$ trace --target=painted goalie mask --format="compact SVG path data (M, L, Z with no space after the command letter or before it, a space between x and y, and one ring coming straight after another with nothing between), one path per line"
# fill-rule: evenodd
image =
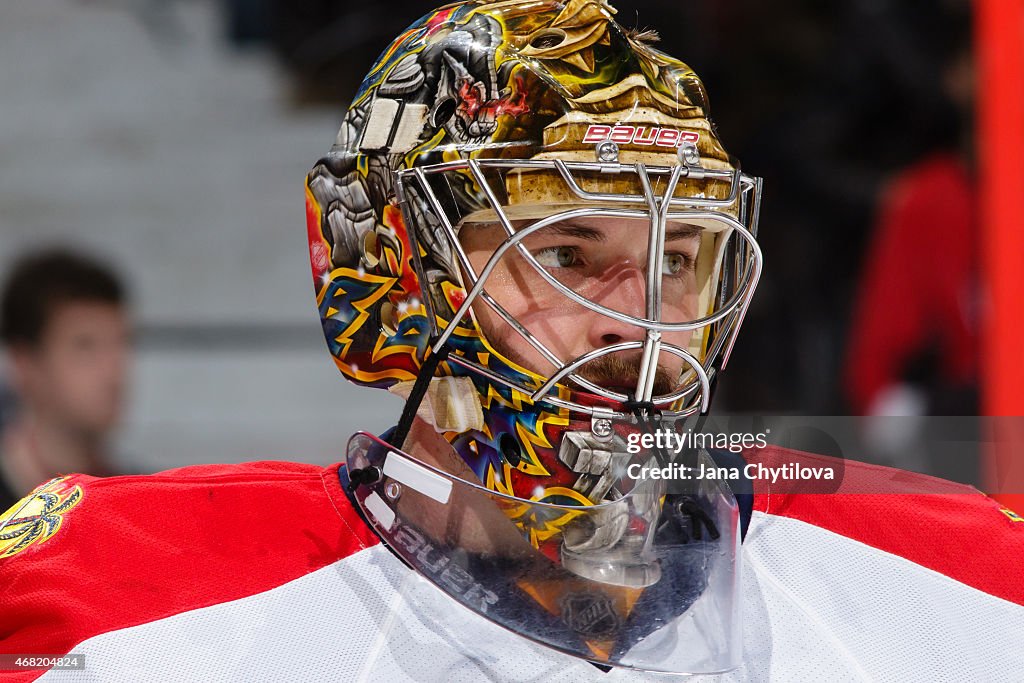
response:
M659 483L637 483L624 474L629 464L668 464L675 456L660 449L629 448L643 431L679 428L686 418L706 412L715 380L726 362L760 274L761 260L755 237L760 181L740 173L708 122L706 93L695 72L614 23L612 7L588 0L453 4L419 19L384 52L361 85L330 152L317 162L307 178L307 226L317 302L328 346L339 369L350 381L413 396L392 445L358 435L350 445L350 469L377 468L378 481L365 481L356 496L378 531L400 550L403 517L384 483L409 480L446 495L424 497L442 506L459 497L502 510L528 545L578 579L554 582L560 590L523 589L541 603L606 616L576 647L493 617L493 603L453 598L528 637L593 661L652 670L719 671L733 655L711 646L701 661L618 653L617 633L641 592L662 584L667 566L682 566L656 532L675 495ZM454 477L398 450L416 410L456 451L475 477ZM732 559L736 538L736 502L723 486L710 484L690 493ZM578 606L576 580L612 587L614 607ZM717 576L705 559L699 594L713 584L735 586L731 559ZM709 460L707 453L688 453L690 467ZM720 641L732 644L736 634L727 627Z

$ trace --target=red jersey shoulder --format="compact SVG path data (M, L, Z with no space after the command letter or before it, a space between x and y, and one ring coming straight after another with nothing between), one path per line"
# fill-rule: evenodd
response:
M1015 520L1020 517L971 486L883 466L771 447L747 454L750 461L777 468L795 463L811 472L832 467L836 477L831 481L790 482L782 492L766 482L755 481L755 510L803 521L920 564L961 582L1019 604L1024 604L1024 584L1015 568L1024 552L1024 523Z
M336 468L281 461L264 461L247 463L188 466L148 475L133 475L99 478L87 475L65 475L44 483L0 517L0 559L38 554L40 558L99 541L112 548L124 545L136 551L154 551L170 540L180 547L202 551L206 542L243 551L278 538L283 531L281 512L287 509L292 529L297 518L321 530L334 529L348 537L352 552L375 542L372 533L362 524L340 487Z
M67 652L73 645L93 635L264 592L349 557L379 542L356 513L342 489L337 466L326 467L282 462L258 462L235 465L209 465L181 468L151 475L98 478L76 474L49 481L7 512L0 555L0 622L9 627L7 637L0 636L0 652Z

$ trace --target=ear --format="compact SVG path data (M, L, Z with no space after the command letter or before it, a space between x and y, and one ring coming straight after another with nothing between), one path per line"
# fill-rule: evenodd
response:
M23 395L29 390L32 383L32 379L37 372L38 364L37 354L31 347L25 344L16 344L7 348L7 365L8 377L11 387L16 394Z

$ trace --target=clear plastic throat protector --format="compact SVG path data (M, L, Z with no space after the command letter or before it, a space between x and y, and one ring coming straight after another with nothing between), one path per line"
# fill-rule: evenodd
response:
M739 581L739 510L730 489L719 480L686 479L680 472L688 466L691 475L714 463L705 451L689 451L681 455L636 448L615 470L614 490L621 492L615 499L589 506L543 503L504 495L439 469L366 433L356 433L348 443L347 470L362 473L351 493L374 530L404 562L465 608L519 636L574 657L602 665L670 674L706 674L730 671L740 662ZM473 631L458 637L474 643ZM650 474L654 469L670 478Z

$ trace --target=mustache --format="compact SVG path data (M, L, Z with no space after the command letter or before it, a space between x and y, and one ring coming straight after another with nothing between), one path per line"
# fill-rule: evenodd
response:
M576 371L579 375L603 388L617 390L632 395L636 388L640 372L642 356L638 353L627 356L616 354L601 356L587 363ZM667 395L677 389L679 384L679 379L662 366L658 364L653 383L653 396Z

